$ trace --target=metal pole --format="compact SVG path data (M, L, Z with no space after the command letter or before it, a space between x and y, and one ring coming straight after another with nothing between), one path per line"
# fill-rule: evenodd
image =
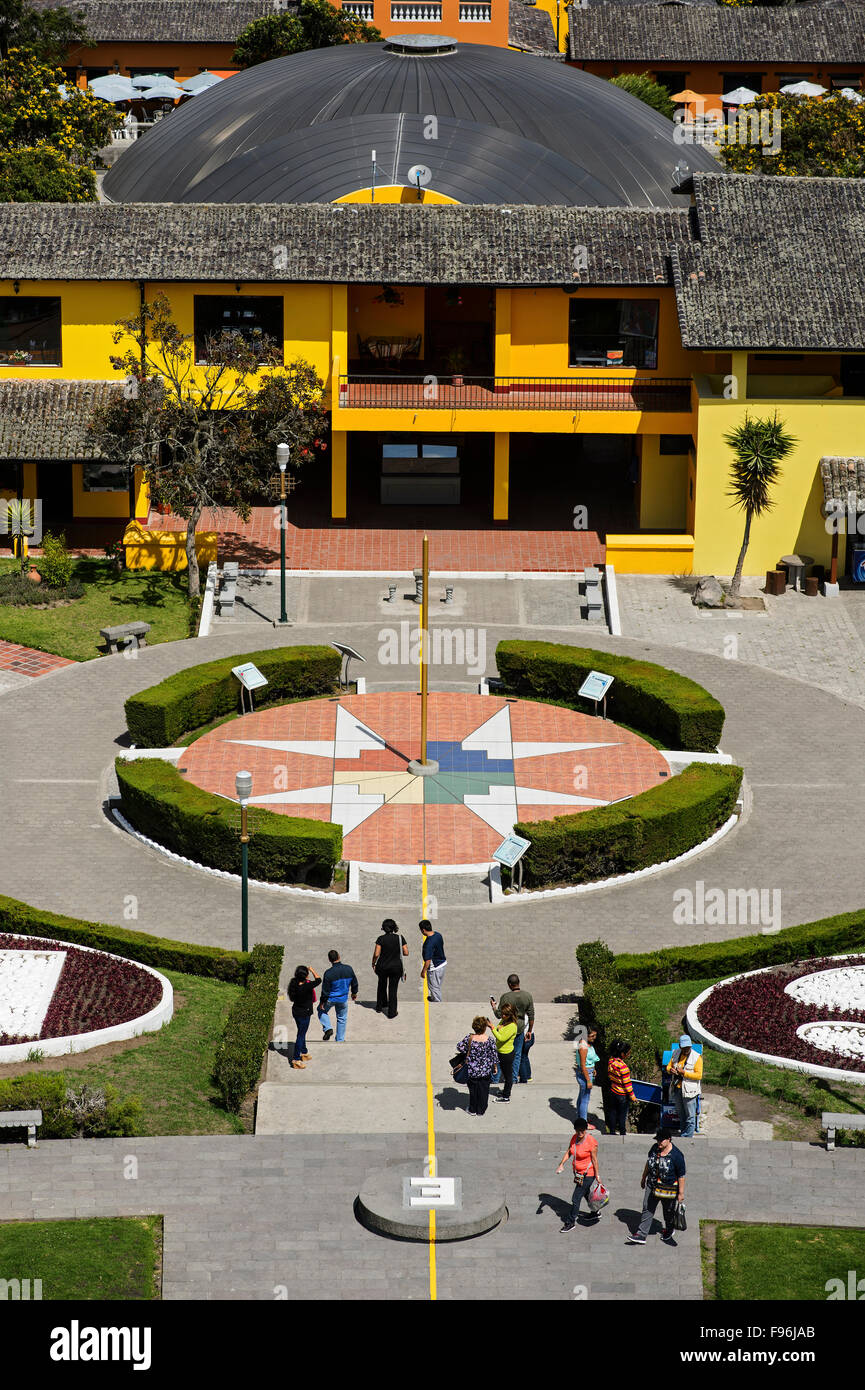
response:
M242 936L241 947L242 951L247 952L249 948L248 943L248 847L249 839L247 819L247 804L241 803L242 888L241 912L242 918Z
M428 632L429 559L428 550L428 537L424 534L423 541L422 569L421 638L421 745L420 764L427 764L427 722L429 653Z
M288 624L286 605L286 485L285 470L280 471L281 494L280 554L281 558L280 593L281 606L279 624Z

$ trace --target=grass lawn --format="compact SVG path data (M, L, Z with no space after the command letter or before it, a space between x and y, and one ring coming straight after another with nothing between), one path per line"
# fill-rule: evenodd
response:
M153 1301L161 1297L162 1216L148 1216L0 1223L0 1276L4 1279L31 1279L30 1295L33 1299L33 1279L40 1279L42 1301L75 1300L128 1300Z
M132 1047L91 1063L64 1071L70 1084L115 1085L121 1099L137 1094L143 1105L139 1131L142 1135L227 1134L244 1132L240 1118L225 1111L211 1077L227 1014L241 992L240 986L205 978L164 970L175 991L175 1014L170 1024Z
M125 571L117 575L109 561L81 558L76 563L74 572L86 588L82 598L52 609L35 609L0 604L0 639L17 643L79 661L89 660L100 656L100 628L135 620L148 621L153 627L146 640L153 644L186 638L189 634L189 612L186 575L150 571ZM18 563L13 560L2 560L0 564L0 573L7 572ZM40 558L34 557L33 565L38 569Z
M846 1292L848 1271L865 1269L865 1229L787 1226L720 1222L701 1224L701 1239L707 1244L705 1227L714 1225L714 1293L707 1287L705 1296L719 1300L744 1300L825 1301L830 1291L837 1291L838 1286L826 1287L829 1280L840 1279Z
M865 1087L819 1079L734 1054L705 1048L703 1082L722 1088L748 1090L773 1102L812 1117L825 1110L862 1113L865 1109ZM718 980L698 979L640 990L635 994L649 1022L654 1043L660 1053L682 1032L685 1010L690 1001ZM843 1144L846 1137L839 1134L837 1143ZM791 1132L790 1138L802 1137Z

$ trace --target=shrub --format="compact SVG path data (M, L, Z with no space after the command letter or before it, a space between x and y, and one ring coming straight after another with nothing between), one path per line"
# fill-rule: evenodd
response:
M217 1055L215 1070L215 1080L226 1108L237 1113L245 1096L257 1083L261 1070L263 1056L269 1041L277 998L283 951L281 946L256 944L251 954L250 969L246 990L230 1011Z
M44 1122L37 1132L38 1137L59 1139L77 1137L117 1137L135 1134L137 1121L141 1113L141 1102L136 1096L118 1102L116 1089L109 1086L97 1090L83 1086L70 1087L61 1073L29 1073L0 1081L0 1110L41 1109Z
M186 781L173 765L161 759L118 760L116 766L123 812L133 826L150 839L195 862L237 873L241 870L241 846L238 831L238 808L235 802L203 790ZM322 821L299 819L256 808L253 834L249 843L249 874L256 879L277 882L308 882L327 887L332 880L334 866L342 856L342 831L338 825Z
M73 578L65 587L48 589L43 585L34 582L25 573L13 572L0 577L0 603L18 607L29 606L50 605L66 599L75 599L83 596L84 588L80 580Z
M672 121L675 113L675 107L666 88L658 84L647 71L643 74L629 73L622 74L610 79L610 83L629 93Z
M760 934L689 946L675 947L638 955L625 953L615 957L616 978L626 987L633 990L690 979L718 978L741 973L768 965L853 952L865 946L865 911L860 910L785 929L768 937Z
M72 578L74 561L67 549L64 537L47 531L43 536L42 547L43 553L38 566L43 583L53 589L65 588Z
M626 873L673 859L706 839L732 815L741 783L742 769L730 765L694 764L678 775L645 792L612 805L544 821L517 824L516 831L533 842L524 859L524 882L534 888L557 882L582 883Z
M609 717L661 740L668 748L698 751L713 751L719 743L724 723L724 709L710 693L690 679L658 665L602 651L543 642L510 640L499 643L496 650L497 667L506 688L516 694L562 701L576 709L586 708L586 702L579 703L579 688L592 668L616 677L606 700Z
M129 698L125 705L128 730L136 746L146 748L171 746L175 740L218 717L240 710L240 685L231 670L242 661L252 661L270 683L255 695L258 708L287 699L308 697L331 692L336 689L341 660L337 652L325 646L298 646L241 654L191 667Z
M76 919L37 909L17 900L0 895L0 930L22 935L64 941L105 951L160 969L169 969L193 975L219 979L230 983L245 984L251 956L215 947L165 939L118 927Z
M580 972L584 985L594 976L602 973L615 975L615 958L614 954L605 943L599 939L593 942L581 943L576 950L576 955Z

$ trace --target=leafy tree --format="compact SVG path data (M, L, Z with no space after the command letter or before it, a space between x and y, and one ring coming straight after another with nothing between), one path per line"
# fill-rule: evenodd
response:
M82 12L60 7L38 10L27 0L0 0L0 59L6 59L13 48L25 49L36 58L52 65L62 64L70 47L81 45L94 46L87 33Z
M752 520L771 510L774 504L769 492L781 475L781 465L799 442L786 431L776 412L773 418L752 419L746 411L744 421L723 436L725 442L734 452L728 495L733 496L733 505L745 512L745 526L742 544L730 590L732 597L738 597L744 562L749 543Z
M84 91L68 88L65 101L58 89L64 82L62 71L38 60L24 50L14 49L0 63L0 152L48 145L75 162L90 162L101 147L108 143L112 130L121 119L111 105Z
M190 598L200 593L200 574L195 548L195 533L204 510L231 510L247 521L253 502L274 472L274 445L283 438L293 446L293 461L300 465L318 448L325 448L326 419L321 402L323 384L310 366L300 360L283 369L281 348L260 334L249 337L227 330L203 344L205 363L197 363L193 337L183 334L173 319L169 300L160 294L134 317L117 323L113 341L135 340L123 354L111 357L113 367L127 376L124 391L95 411L91 427L103 455L131 467L142 467L154 503L166 503L187 522L186 549Z
M95 176L90 168L74 164L63 154L47 145L0 152L0 202L77 202L94 201L96 196Z
M719 144L719 154L728 168L736 172L773 175L865 177L865 102L857 103L839 94L818 98L799 97L781 93L769 93L741 108L740 125L753 113L770 113L766 116L754 115L755 134L760 121L775 132L774 138L761 143L743 143Z
M610 79L612 84L636 97L672 121L675 111L675 106L665 88L652 79L649 73L638 74L634 73L625 73Z
M337 9L326 0L300 0L296 13L277 13L252 21L240 35L232 61L245 68L286 55L347 43L380 42L383 36L376 28L341 10Z

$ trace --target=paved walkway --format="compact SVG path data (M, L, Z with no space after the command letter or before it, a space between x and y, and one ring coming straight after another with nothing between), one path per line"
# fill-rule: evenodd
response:
M62 657L0 639L0 684L7 672L29 677L37 677L76 663Z
M423 1133L156 1138L40 1142L36 1149L0 1145L0 1220L148 1214L164 1214L164 1297L168 1299L424 1300L430 1296L427 1246L388 1240L365 1231L354 1218L352 1205L367 1172L414 1157L422 1174L426 1142ZM862 1150L838 1150L832 1154L802 1143L747 1143L708 1139L681 1141L689 1168L686 1198L691 1226L673 1249L652 1236L648 1248L624 1248L624 1238L637 1219L640 1203L639 1180L649 1141L640 1136L600 1139L599 1163L612 1199L598 1225L560 1233L572 1189L569 1173L555 1173L567 1137L491 1134L474 1136L441 1134L437 1146L439 1174L486 1173L504 1188L510 1219L484 1238L437 1246L438 1298L500 1302L502 1270L507 1270L508 1298L531 1300L640 1299L701 1299L699 1218L852 1226L861 1224ZM48 1297L51 1270L32 1270ZM129 1178L131 1157L137 1161L137 1178Z

